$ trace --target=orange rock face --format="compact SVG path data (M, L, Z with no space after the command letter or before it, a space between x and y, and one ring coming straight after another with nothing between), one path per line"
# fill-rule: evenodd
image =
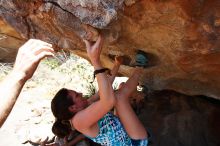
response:
M15 57L17 52L18 46L22 45L24 41L18 33L11 27L5 22L1 20L0 21L0 62L10 62L14 61Z
M111 67L114 55L121 55L125 57L125 62L119 71L125 75L129 75L132 69L129 65L134 61L135 53L139 50L145 51L148 55L149 61L149 67L145 69L144 75L142 79L143 84L151 90L161 90L168 89L190 95L204 95L218 99L220 99L220 43L219 39L220 29L220 0L208 0L204 1L198 0L185 1L181 0L129 0L114 2L108 0L104 0L100 3L97 1L74 1L74 4L69 1L52 0L50 1L30 1L14 2L11 0L6 1L1 0L0 11L1 17L19 32L23 38L38 38L52 43L56 45L60 48L68 49L85 58L86 58L85 47L81 38L89 39L94 41L97 37L99 31L106 37L103 52L103 62L106 66Z

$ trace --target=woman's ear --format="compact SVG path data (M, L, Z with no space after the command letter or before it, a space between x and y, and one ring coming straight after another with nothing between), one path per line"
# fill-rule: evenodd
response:
M71 112L75 113L76 111L77 113L77 106L75 105L73 105L68 108Z

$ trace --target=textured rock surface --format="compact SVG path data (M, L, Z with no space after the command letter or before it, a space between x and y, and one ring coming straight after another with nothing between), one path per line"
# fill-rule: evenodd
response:
M6 23L0 19L0 62L10 62L14 61L18 46L20 46L24 41L18 33Z
M117 10L122 7L123 1L125 0L118 0L114 1L110 0L101 0L103 1L97 0L92 0L94 1L88 0L75 0L77 1L67 0L64 1L60 0L55 0L57 1L46 1L48 2L56 3L63 9L73 14L83 22L83 23L88 24L94 27L99 28L105 28L110 22L116 18L117 18Z
M77 0L73 2L69 1L54 0L46 1L41 0L25 1L0 0L0 15L25 38L39 38L57 45L58 47L68 49L73 51L79 55L86 58L84 45L80 37L86 38L92 40L96 40L99 31L105 35L106 39L103 56L103 61L107 67L112 65L112 57L115 55L124 55L127 59L121 71L124 75L129 75L131 67L129 67L130 61L132 61L137 50L144 50L149 56L150 60L149 67L145 71L145 75L142 80L150 90L155 90L170 89L190 95L204 95L219 99L220 97L220 56L219 49L220 43L219 39L220 27L220 1L216 0L210 0L202 1L198 0L188 1L175 0L153 1L148 0L140 1L120 0L112 2L108 0L100 1ZM122 2L126 4L123 8Z
M147 128L153 133L152 142L152 146L220 146L220 134L219 136L220 129L219 125L220 121L220 102L215 100L211 100L200 96L195 97L189 96L184 95L169 91L162 91L150 95L146 98L144 108L139 116Z
M86 57L83 44L80 36L92 40L97 39L97 30L92 27L84 24L89 24L97 28L101 28L100 32L104 33L106 40L103 56L103 61L107 66L111 66L113 55L124 55L127 59L124 66L121 71L124 74L129 75L130 70L129 63L133 60L135 52L139 49L148 53L150 60L150 67L146 69L143 81L150 89L155 90L170 89L191 95L204 95L220 99L220 78L218 75L220 72L219 36L220 30L220 2L217 0L212 0L201 1L197 0L189 1L174 0L158 1L125 1L126 6L122 7L122 0L113 2L108 0L102 1L94 1L80 0L72 2L55 0L47 1L24 1L0 0L1 6L0 10L1 16L25 38L39 38L57 45L58 47L73 50L82 57Z

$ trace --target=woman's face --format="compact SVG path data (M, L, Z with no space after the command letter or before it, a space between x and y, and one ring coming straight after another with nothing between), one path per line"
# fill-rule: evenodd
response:
M88 102L87 99L83 98L82 93L79 93L73 90L68 90L68 96L73 100L75 108L80 111L81 110L87 107L88 106Z

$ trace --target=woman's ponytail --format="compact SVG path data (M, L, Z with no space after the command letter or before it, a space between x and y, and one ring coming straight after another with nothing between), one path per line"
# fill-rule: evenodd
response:
M68 136L71 132L72 131L71 126L69 122L69 121L56 120L52 127L52 132L57 136L60 138L65 138L63 137Z

